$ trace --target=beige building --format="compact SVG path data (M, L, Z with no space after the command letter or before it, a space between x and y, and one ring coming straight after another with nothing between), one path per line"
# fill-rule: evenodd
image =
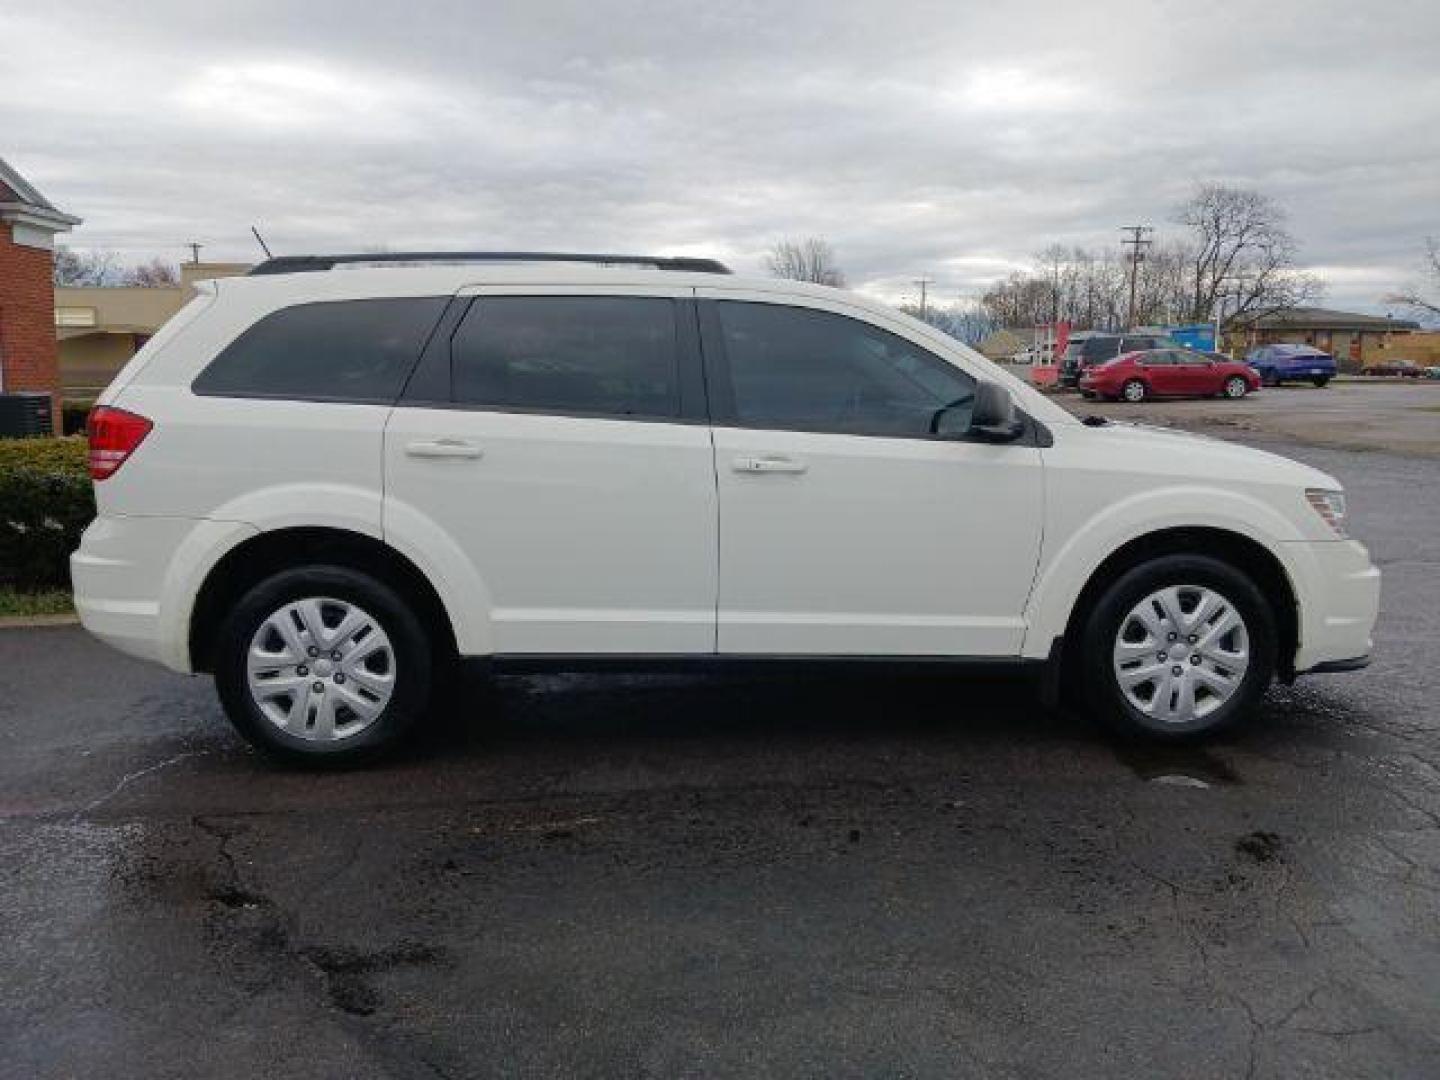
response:
M180 265L181 284L173 287L55 287L55 324L59 347L59 368L63 397L83 403L93 400L136 351L195 294L194 284L198 281L243 274L250 268L246 263L189 263Z

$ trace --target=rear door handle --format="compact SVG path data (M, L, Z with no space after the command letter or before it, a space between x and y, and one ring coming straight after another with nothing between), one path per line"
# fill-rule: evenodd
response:
M732 470L738 473L770 473L803 474L809 469L805 463L780 455L767 455L765 456L743 456L734 458L732 462Z
M477 459L481 457L483 452L481 448L467 441L458 439L439 439L431 441L413 441L406 444L405 451L408 456L423 458L444 458Z

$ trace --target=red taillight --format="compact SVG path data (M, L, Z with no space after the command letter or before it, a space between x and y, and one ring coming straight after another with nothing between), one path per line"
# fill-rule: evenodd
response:
M98 405L90 414L87 423L89 446L89 471L92 478L97 481L106 479L119 469L149 433L154 425L147 418L122 410Z

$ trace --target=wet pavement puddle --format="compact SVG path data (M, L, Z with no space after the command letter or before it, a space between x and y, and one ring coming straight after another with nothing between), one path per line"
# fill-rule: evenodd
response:
M1240 784L1241 780L1230 765L1205 748L1187 745L1117 743L1110 746L1117 759L1143 780L1167 786L1202 789Z

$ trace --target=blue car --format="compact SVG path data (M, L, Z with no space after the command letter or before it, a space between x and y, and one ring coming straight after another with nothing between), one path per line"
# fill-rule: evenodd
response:
M1246 361L1260 376L1265 386L1277 386L1286 381L1307 381L1318 387L1324 387L1337 373L1337 364L1332 356L1312 346L1295 344L1276 344L1258 347L1248 354Z

